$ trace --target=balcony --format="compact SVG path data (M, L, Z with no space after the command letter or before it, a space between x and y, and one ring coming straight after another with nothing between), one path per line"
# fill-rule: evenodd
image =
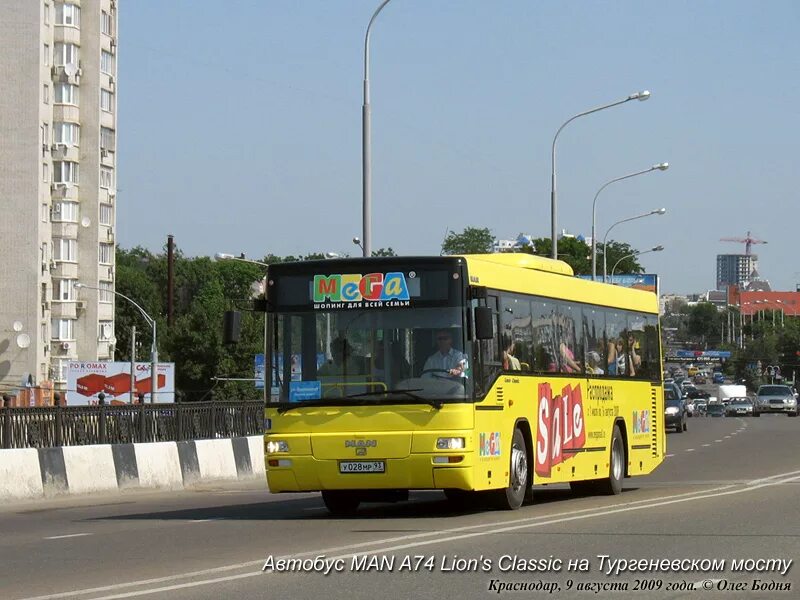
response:
M65 160L74 162L78 162L80 155L80 150L78 146L74 145L69 145L62 143L56 143L51 145L51 155L53 160L59 160L57 161Z
M51 318L64 318L75 319L78 317L77 302L73 301L53 301L51 304Z
M54 65L51 69L51 75L53 83L67 83L75 85L79 85L82 72L81 68L74 64L68 64L66 65Z
M54 200L61 200L63 199L77 201L79 200L79 190L77 185L65 183L53 183L51 186L51 198Z

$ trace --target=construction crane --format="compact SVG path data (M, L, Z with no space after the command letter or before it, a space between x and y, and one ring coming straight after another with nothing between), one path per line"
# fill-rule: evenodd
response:
M767 244L768 242L751 237L751 233L749 230L745 238L737 238L731 237L721 238L720 241L724 241L741 243L745 243L745 254L750 256L751 252L751 246L754 244Z

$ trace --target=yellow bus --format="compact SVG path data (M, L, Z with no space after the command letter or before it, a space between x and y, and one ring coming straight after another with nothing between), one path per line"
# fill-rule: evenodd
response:
M271 399L265 410L265 456L269 488L273 492L319 491L332 514L352 514L362 502L405 499L409 490L443 490L447 497L461 502L478 495L505 509L515 509L532 496L532 485L566 483L579 493L621 493L623 478L648 474L664 459L665 437L658 299L654 293L578 279L566 263L526 254L494 254L420 258L402 257L313 261L271 265L267 283L269 340L266 368L271 375Z

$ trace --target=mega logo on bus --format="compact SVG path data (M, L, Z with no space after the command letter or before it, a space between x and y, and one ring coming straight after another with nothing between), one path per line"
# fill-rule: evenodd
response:
M537 437L535 451L535 474L545 477L551 477L551 469L571 457L569 451L583 448L586 440L584 410L580 385L573 387L568 384L562 389L561 393L554 396L549 383L541 383L538 387L539 392Z
M406 301L410 300L407 283L404 274L400 272L388 272L390 273L348 274L314 275L313 298L314 303L327 302L353 302L372 301L381 302L397 300Z

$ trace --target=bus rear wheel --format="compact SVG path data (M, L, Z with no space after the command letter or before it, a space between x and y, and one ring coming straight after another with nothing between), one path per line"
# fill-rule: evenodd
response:
M356 513L360 504L360 500L356 493L350 491L336 490L327 490L322 492L323 501L327 509L332 515L341 517L352 516Z
M491 496L494 504L499 508L505 510L515 510L522 506L530 487L530 477L525 438L519 429L514 430L510 456L509 483L505 489L491 491Z
M611 443L609 463L609 473L608 477L597 481L598 486L598 490L601 494L612 495L621 494L625 470L626 453L624 440L618 425L614 425Z

